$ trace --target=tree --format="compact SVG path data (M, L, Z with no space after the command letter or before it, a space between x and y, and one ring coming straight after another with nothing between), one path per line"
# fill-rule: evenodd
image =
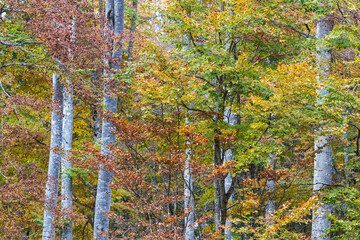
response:
M327 186L332 186L332 149L330 145L330 136L321 135L315 139L315 150L314 173L314 183L313 190L318 191ZM330 229L330 221L328 220L326 215L331 214L331 207L329 204L319 203L321 204L313 214L312 235L312 239L330 239L330 236L324 236L326 233L326 229ZM317 49L318 52L317 59L320 70L319 71L319 81L326 82L326 77L330 74L331 54L330 50L323 45L323 42ZM317 39L322 40L333 30L334 23L331 17L321 17L316 26L316 35ZM328 94L327 89L323 88L319 90L320 97L319 104L323 103L322 97L323 98Z
M53 92L52 104L53 108L52 112L51 129L51 140L48 172L48 176L46 185L45 196L45 205L43 227L43 234L42 239L46 240L51 239L55 239L55 214L57 202L58 188L60 170L60 166L62 153L62 128L63 122L62 118L63 106L63 86L60 81L60 75L54 72L53 77Z
M63 138L62 145L64 153L62 157L61 164L62 181L61 182L61 192L62 200L61 198L62 207L62 211L65 212L65 222L64 226L62 230L62 240L71 240L73 232L72 223L71 218L69 221L69 214L72 210L72 197L73 193L72 186L72 179L70 176L72 167L72 163L69 158L71 154L72 143L73 133L73 86L68 80L67 82L68 85L64 87L63 116L64 114L62 132Z
M109 223L109 219L107 215L110 210L111 202L111 190L110 186L113 176L110 170L103 167L105 166L101 164L99 172L96 197L94 227L94 239L108 239ZM117 112L117 97L113 96L114 92L111 88L111 81L106 81L104 88L104 106L109 113L104 117L102 125L102 134L101 139L102 153L107 161L111 161L113 158L111 151L112 145L115 145L115 129L109 114ZM115 36L119 36L124 30L124 1L120 0L106 1L106 7L105 14L107 17L110 25L110 29L114 31ZM119 69L122 56L121 45L117 42L114 47L115 49L111 56L110 69ZM111 80L111 73L107 77Z
M69 214L72 210L72 196L73 194L72 179L70 176L72 167L72 161L70 160L73 138L73 98L73 86L70 81L66 81L66 85L64 89L63 114L64 115L63 122L63 140L62 145L64 153L62 157L61 166L62 179L61 184L61 195L62 211L65 212L65 222L64 226L62 230L62 240L72 240L73 234L72 219L69 220ZM75 41L76 35L76 17L72 21L72 35L73 41ZM71 49L69 55L72 56Z

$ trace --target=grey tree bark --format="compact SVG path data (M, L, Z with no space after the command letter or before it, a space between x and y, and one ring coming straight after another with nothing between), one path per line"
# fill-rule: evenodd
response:
M112 182L113 174L101 165L99 170L95 208L94 231L94 239L108 239L109 225L109 220L106 214L110 211L111 199L111 189L109 185ZM107 116L104 117L102 126L101 151L103 156L109 160L113 158L109 145L115 145L115 133L114 135L115 128L109 117L117 111L117 98L112 95L109 82L105 82L104 87L104 107L108 112ZM105 16L107 16L111 29L113 29L115 34L120 34L124 29L124 0L109 0L106 4ZM110 65L111 68L118 69L122 53L120 44L118 43L114 46L118 49L112 53L112 59L115 60L115 64ZM111 75L107 77L110 79Z
M329 136L324 135L316 137L315 142L315 156L314 167L313 190L316 191L320 191L324 186L328 186L332 184L332 149L329 145ZM331 237L325 236L325 230L331 227L330 221L326 217L326 215L331 213L331 205L322 203L317 210L313 212L312 234L311 238L315 240L327 240ZM331 55L330 50L321 43L317 49L318 52L317 57L317 63L320 69L318 78L320 82L325 80L330 73ZM319 19L316 28L316 39L321 40L327 36L332 31L334 23L329 17L323 17ZM323 88L319 90L320 98L317 103L322 104L323 100L321 99L329 93Z
M272 216L275 210L275 201L272 199L275 192L275 180L273 179L268 179L267 182L267 192L269 200L266 203L265 214L266 212L266 221L268 225L271 225L273 223ZM274 154L270 154L269 165L272 169L275 169L275 159L276 155Z
M185 218L185 240L195 240L194 223L195 216L194 212L195 208L195 204L193 194L193 178L192 169L190 164L192 153L192 152L191 148L187 148L189 149L186 149L186 156L184 174L184 207L185 211L188 215ZM186 119L186 123L188 124L189 123L188 119ZM187 144L190 145L190 143L188 140Z
M194 227L194 211L195 205L193 195L193 178L192 169L190 165L190 161L192 153L191 149L186 149L186 157L184 175L184 196L185 194L184 203L184 208L186 212L187 213L188 213L187 217L185 217L185 240L194 240L195 238Z
M188 214L185 218L185 240L195 240L195 225L194 227L195 219L195 204L193 194L194 187L193 186L193 175L191 165L192 150L190 147L186 149L186 156L184 172L184 211ZM184 41L186 45L183 48L183 50L190 50L190 38L184 34ZM185 119L186 124L190 123L188 118ZM192 142L188 141L185 143L190 146ZM189 110L188 114L189 116L193 113ZM193 104L190 104L191 109L193 106Z
M72 223L71 219L68 219L68 214L71 210L72 206L72 196L73 192L72 183L72 179L69 175L72 168L72 163L69 158L71 154L73 135L73 87L71 83L67 80L67 85L64 89L64 99L63 116L64 114L63 123L63 138L62 145L64 152L64 154L61 160L61 170L62 174L61 191L62 198L61 199L62 207L62 211L65 212L65 223L62 229L62 240L72 240L72 231L73 233Z
M72 240L72 236L73 230L72 225L72 221L69 217L69 214L72 208L72 196L73 192L72 183L72 179L69 174L70 174L72 167L72 163L70 159L71 151L72 147L73 133L73 86L71 82L67 79L66 84L63 93L63 115L64 115L63 119L62 138L62 145L64 153L61 160L61 175L62 179L61 184L61 196L62 212L65 212L64 218L65 222L62 228L62 240ZM76 24L77 20L75 17L72 21L72 34L71 38L74 46L75 46L76 30ZM73 55L70 48L69 50L70 58L73 58Z
M228 203L231 198L233 194L233 185L232 180L229 174L225 178L219 177L214 180L215 196L215 224L216 230L220 230L221 233L220 225L225 226L228 222L230 225L230 222L227 215ZM220 140L218 136L222 133L217 129L215 129L214 148L214 163L215 167L221 166L226 161L233 159L232 149L222 149ZM236 124L236 115L232 114L230 108L225 108L224 112L224 121L226 121L230 124ZM225 230L224 233L229 235L226 235L226 239L231 239L231 232ZM217 122L217 118L215 115L215 122Z
M62 115L63 109L63 87L59 80L60 76L54 72L52 81L53 81L52 113L51 128L51 137L49 161L48 172L48 176L46 185L45 196L45 205L43 225L42 239L45 240L55 239L55 227L54 222L55 220L54 211L57 205L58 187L60 168L62 141L62 123L63 119Z
M230 108L226 107L224 115L224 121L231 125L236 125L237 122L236 115L232 113ZM232 234L231 230L232 226L231 219L232 218L228 217L226 219L225 229L225 233L226 239L231 240L232 238ZM232 182L232 178L230 174L229 172L225 179L225 194L229 194L232 189L231 190ZM225 153L225 158L224 162L228 162L234 160L234 156L232 150L233 149L227 149ZM233 195L232 191L227 202L231 204L233 200L234 194Z

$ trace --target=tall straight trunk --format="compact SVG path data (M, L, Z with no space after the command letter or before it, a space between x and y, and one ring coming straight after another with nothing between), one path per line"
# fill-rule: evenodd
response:
M134 10L131 22L130 35L130 37L128 47L128 61L132 61L132 52L134 44L134 34L136 26L137 13L138 9L138 0L133 0L132 4L134 9L133 8L133 12Z
M112 182L113 174L100 165L100 168L98 178L97 190L95 206L94 231L94 239L108 239L109 225L109 219L106 214L110 211L111 199L111 189L109 185ZM109 117L111 117L112 113L116 113L117 109L117 98L111 95L114 91L110 88L111 84L105 81L104 88L104 104L105 110L109 111L108 115L104 117L102 126L101 147L102 155L109 160L113 159L113 155L110 149L109 145L115 145L116 141L114 132L115 128ZM124 31L124 0L109 0L106 4L106 11L105 13L110 23L110 27L114 30L115 36ZM118 50L112 53L112 59L115 60L113 64L110 64L110 68L119 69L122 53L120 44L116 43L116 47ZM107 77L111 78L111 75Z
M231 198L233 192L233 188L232 181L230 181L231 176L229 174L225 177L218 177L214 180L215 196L215 223L216 229L220 232L225 232L220 227L226 226L227 220L227 211L229 199ZM232 152L228 150L227 153L228 156L222 156L224 149L221 148L221 143L219 137L215 136L214 142L214 166L217 168L224 164L224 159L232 157ZM219 135L220 135L219 130L215 130L215 135Z
M62 179L61 184L61 197L62 210L65 214L64 218L65 222L62 231L62 240L72 240L72 234L73 230L72 225L72 221L69 217L69 213L72 208L72 196L73 192L72 183L72 179L69 175L72 168L72 163L70 159L71 151L72 147L73 133L73 85L68 79L66 82L66 86L63 93L64 94L63 99L64 103L63 110L63 134L62 145L64 152L61 161L61 175ZM72 21L72 34L71 38L74 45L75 45L76 31L76 23L77 21L75 17ZM70 59L74 57L70 49L69 50Z
M329 145L329 136L322 135L315 138L315 155L314 168L313 191L320 191L324 186L328 186L332 184L332 149ZM312 233L311 238L315 240L327 240L331 237L325 236L325 230L330 228L330 222L326 217L326 215L331 213L331 206L328 204L321 203L318 209L313 212ZM318 77L320 82L325 81L330 72L331 54L328 48L321 42L318 48L317 61L320 68L319 76ZM327 36L333 28L334 22L328 17L322 17L318 22L316 28L316 38L320 40ZM319 90L320 98L317 104L322 104L322 98L328 94L327 89L323 88Z
M93 135L94 143L97 144L98 144L101 139L101 130L102 132L101 125L101 118L100 113L101 111L100 106L101 102L101 98L96 97L96 98L93 105L91 106L93 122Z
M226 217L225 232L226 239L231 240L232 238L232 230L231 232L232 224L231 219L230 217ZM232 182L233 180L229 172L227 176L225 179L225 194L226 194L230 193L231 189ZM225 162L228 161L232 161L234 158L233 154L231 149L228 149L225 153ZM234 195L232 192L231 193L227 201L227 205L232 203Z
M220 230L220 225L224 225L226 222L226 218L224 222L221 220L225 219L222 217L223 213L223 201L225 194L225 192L224 179L218 177L214 180L215 196L215 226L217 231ZM220 134L219 132L215 130L214 147L214 166L217 167L221 166L223 164L223 160L221 150L220 142L219 137L215 136Z
M91 105L91 112L93 123L93 130L92 128L94 143L96 144L100 144L101 138L101 100L102 96L101 95L101 91L96 87L97 85L100 81L101 75L100 70L95 70L97 71L93 71L93 73L91 77L92 84L95 90L94 90L93 94L94 98L93 101Z
M195 240L194 222L195 224L195 205L193 191L194 190L193 183L193 175L191 165L192 149L190 148L191 142L187 140L186 144L190 147L186 149L186 156L184 172L184 209L186 214L189 214L185 218L185 240ZM186 44L183 48L184 52L190 50L190 38L184 34L184 43ZM184 122L188 125L190 122L187 117ZM190 117L193 111L189 111L188 114ZM190 108L193 108L194 104L190 103Z
M50 154L49 158L48 175L46 186L45 195L45 205L43 225L42 239L44 240L55 239L55 217L54 213L57 203L58 190L58 186L60 170L61 153L62 141L62 125L63 117L62 119L63 105L63 87L59 80L61 76L54 72L53 77L53 87L52 108L51 133Z
M191 149L189 148L190 149L186 149L186 157L184 175L184 196L185 194L184 203L184 207L187 214L189 214L185 218L185 240L193 240L195 239L194 226L194 218L195 220L194 211L195 205L194 201L193 192L193 178L192 169L190 165L190 161L192 153Z
M62 211L65 212L65 223L62 229L62 240L71 240L73 230L72 226L72 222L68 215L72 208L72 196L73 192L72 183L72 179L69 175L72 168L72 163L69 158L71 153L73 136L73 87L71 83L67 80L67 85L64 89L64 99L63 116L64 114L63 123L63 140L62 145L64 152L61 162L62 181L61 188L61 193L62 197L61 201L62 205Z
M229 197L227 201L227 204L232 203L233 199L233 191L231 187L233 183L232 182L233 180L230 173L229 172L225 179L225 194L230 196ZM228 123L230 125L236 125L237 122L236 115L232 113L230 108L226 107L225 110L224 117L224 121ZM232 218L228 217L226 219L225 229L225 233L226 239L231 240L232 238L232 234L231 230L232 226L231 219ZM227 149L225 152L225 162L233 161L234 160L234 156L232 150L233 149Z
M194 224L195 214L194 215L195 208L195 204L193 194L193 176L192 169L190 164L192 153L192 151L190 147L186 149L186 156L184 174L184 207L185 211L188 215L185 218L185 240L195 240ZM189 122L187 118L186 119L186 124L190 123ZM187 146L188 145L192 144L188 141L187 142Z
M232 237L229 231L224 231L219 226L226 227L230 222L227 217L227 213L228 203L233 193L233 185L231 177L228 173L226 177L218 177L214 180L215 196L215 224L216 230L222 233L229 234L225 236L227 239ZM225 161L229 161L233 159L233 156L231 148L226 150L221 148L221 142L219 137L221 134L220 130L215 129L214 146L214 164L215 168L217 168L224 164ZM232 114L229 108L225 108L225 114L224 112L225 119L223 119L232 125L236 124L236 118L234 114ZM215 123L217 122L218 116L214 116Z
M265 219L266 217L266 222L269 226L270 225L273 223L272 217L275 210L275 201L273 200L273 196L275 192L275 180L270 178L271 179L267 179L267 184L266 182L267 187L266 191L269 199L266 202L265 215L266 213ZM274 154L270 154L269 159L269 166L273 171L275 168L275 159L276 155Z

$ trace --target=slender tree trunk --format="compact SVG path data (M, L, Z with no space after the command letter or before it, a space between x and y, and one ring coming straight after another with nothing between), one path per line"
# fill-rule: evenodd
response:
M229 189L227 189L226 182L226 178L228 177L216 177L218 178L214 181L215 193L215 221L216 229L220 231L220 233L224 231L220 228L220 224L222 227L226 226L227 216L227 205L233 191L232 183L228 180L227 180L229 184ZM222 156L223 149L221 149L220 139L216 136L214 140L214 163L215 167L218 167L224 164L224 159ZM220 134L217 132L216 130L216 134Z
M313 191L320 191L324 186L328 186L332 184L332 149L329 145L329 136L318 136L315 140L315 155L314 168ZM317 210L313 212L312 234L311 238L315 240L327 240L331 237L324 237L326 229L330 228L330 221L326 217L326 215L331 213L331 205L322 203ZM317 50L318 52L317 56L318 66L320 67L319 78L320 82L326 79L330 72L331 54L329 49L320 44ZM334 22L328 17L323 17L317 22L316 33L316 37L320 40L327 36L331 32ZM328 94L327 89L323 88L319 91L321 98ZM318 104L322 104L322 99L319 99Z
M192 152L191 148L187 148L189 149L186 149L186 156L184 174L184 207L185 211L188 215L185 218L185 240L194 240L195 238L194 227L194 221L195 217L194 215L195 205L193 195L193 178L192 169L190 163ZM186 119L186 123L188 124L188 119ZM187 142L188 145L190 145L190 142Z
M101 110L99 105L101 104L101 99L98 99L96 96L95 103L91 106L92 108L93 128L93 135L94 143L97 144L98 144L101 139L101 130L102 132L101 125L101 118L100 114Z
M73 231L72 226L72 220L67 218L69 218L68 215L72 208L72 196L73 192L72 185L72 179L69 175L72 168L72 163L69 158L71 154L73 134L73 88L72 84L68 80L68 85L64 89L64 103L63 116L64 114L63 123L63 140L62 144L64 152L64 154L61 161L62 167L61 166L62 176L61 192L62 198L62 211L65 212L65 223L62 229L62 240L71 240Z
M62 129L63 133L62 145L64 152L61 161L61 171L62 175L61 188L61 197L62 210L65 214L64 218L65 222L62 231L62 240L72 240L72 221L69 217L69 214L72 209L72 196L73 192L72 185L72 179L69 175L72 168L72 163L70 159L71 151L72 147L73 133L73 86L71 82L67 79L66 86L63 92L64 96L63 97L64 104L63 109L63 127ZM77 21L75 17L72 21L72 34L71 39L75 47L76 29L76 23ZM70 58L73 58L73 54L69 48L69 54Z
M94 239L108 239L109 225L109 219L106 214L110 211L111 199L111 189L109 185L112 182L113 174L102 166L101 164L99 172L97 188L97 192L95 206L94 233ZM117 109L117 98L110 95L112 93L109 82L104 84L104 108L109 111L109 115L104 117L102 127L102 135L101 139L102 149L102 155L110 160L113 158L109 145L115 145L115 133L114 135L115 128L109 117L111 117L112 113L116 113ZM124 0L109 0L106 4L106 10L105 12L111 27L116 35L124 31ZM122 53L120 44L116 43L118 48L119 49L112 54L112 59L115 60L115 64L110 64L110 68L119 69Z
M225 179L225 195L230 195L228 200L227 201L227 205L232 203L233 199L233 190L231 187L233 183L232 182L233 180L230 173L229 172ZM232 113L230 108L226 107L224 115L224 121L231 125L235 125L237 122L236 115ZM232 226L231 219L232 218L228 217L226 219L225 229L225 233L226 239L231 240L232 238L232 234L231 230ZM234 156L232 150L233 149L227 149L225 153L225 162L228 162L234 160Z
M222 212L222 201L224 194L225 196L224 179L219 178L217 176L214 182L215 194L215 225L217 232L220 228ZM217 136L215 136L214 141L214 166L217 167L223 164L223 160L221 154L221 150L220 141ZM216 130L215 135L219 134Z
M101 70L97 69L99 70L94 71L92 75L91 79L94 89L93 95L94 97L93 101L91 105L91 111L93 123L92 129L94 142L96 144L100 144L101 138L101 91L96 87L100 81Z
M99 12L102 13L103 11L103 0L99 0Z
M193 182L193 176L192 169L190 163L192 155L192 149L190 148L191 142L187 140L186 144L190 147L186 149L186 156L184 172L184 211L188 214L185 218L185 240L195 240L195 230L194 226L195 220L195 204L193 196L193 189L194 191ZM186 44L183 48L184 52L190 50L190 38L184 34L184 43ZM189 124L190 122L188 118L186 118L185 121L186 124ZM193 111L189 111L188 114L190 117ZM194 104L190 103L190 108L193 108Z
M188 214L186 218L185 216L185 240L193 240L195 239L194 230L194 211L195 205L193 195L193 180L192 169L190 165L190 161L192 153L190 149L186 149L186 157L184 175L184 196L185 194L184 205L185 210Z
M132 61L132 52L134 44L134 34L136 26L137 13L138 9L137 7L138 3L138 0L133 0L133 2L132 4L134 9L132 10L134 11L133 14L131 22L130 34L130 38L128 46L128 61Z
M265 211L266 215L266 222L268 225L272 225L273 223L272 217L275 210L275 201L273 200L273 196L275 192L275 180L270 178L270 179L267 180L267 189L266 189L269 200L266 202L266 207ZM275 159L276 155L274 154L270 154L269 163L269 165L274 171L275 167Z
M215 224L216 230L220 232L225 232L220 228L220 224L223 228L227 223L227 206L230 199L233 193L233 186L231 178L229 174L225 177L218 177L214 180L215 196ZM225 160L227 161L232 159L233 155L231 149L229 149L224 153L225 149L221 149L221 143L218 136L222 133L217 129L215 129L214 148L214 164L215 168L217 168L222 165L223 165ZM230 115L230 110L225 109L225 113L229 111L229 123L234 124L236 123L235 119L235 115ZM227 232L229 235L226 236L226 240L227 238L232 236ZM215 117L215 123L217 118Z
M232 238L232 230L231 232L232 224L231 219L232 218L228 217L226 219L225 229L225 233L226 239L231 240ZM232 182L233 180L229 172L227 176L225 179L225 194L230 194ZM225 154L225 161L232 161L234 158L233 154L231 149L228 149ZM231 193L229 198L227 201L227 205L232 203L234 195L235 194Z
M55 239L55 217L54 213L57 203L58 190L58 186L60 170L61 153L62 141L62 123L63 101L63 87L59 80L60 76L55 72L53 75L53 89L52 106L51 135L50 154L49 159L48 176L46 185L45 196L45 205L43 227L42 239L44 240Z

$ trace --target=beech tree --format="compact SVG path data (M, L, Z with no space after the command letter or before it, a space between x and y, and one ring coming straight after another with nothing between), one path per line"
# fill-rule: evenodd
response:
M94 226L94 239L108 239L109 223L109 219L107 215L110 210L111 202L111 190L110 186L113 177L110 169L107 169L101 164L99 172L96 196ZM124 30L124 1L120 0L110 1L112 0L106 2L105 14L110 25L110 29L114 31L115 36L119 36ZM107 161L112 160L111 145L115 145L115 128L108 116L103 119L101 141L102 149L102 153ZM104 106L109 113L117 113L117 97L113 96L114 92L111 87L111 82L112 74L108 74L108 80L104 86ZM121 46L118 42L114 44L114 51L111 55L111 62L109 62L110 69L119 69L122 56Z
M319 191L324 187L332 185L332 149L330 145L330 136L319 136L315 141L315 151L314 174L314 184L313 191ZM330 236L324 237L326 229L330 229L330 222L325 215L331 214L331 205L322 203L321 204L318 209L313 213L312 236L313 239L330 239ZM325 47L320 45L317 49L318 52L317 57L318 64L320 68L319 77L319 81L326 81L326 76L330 75L331 54L330 50ZM316 28L316 35L317 39L322 40L330 33L333 28L334 24L333 20L329 17L322 17L318 22ZM325 97L328 94L326 89L322 88L319 92L321 98ZM320 99L317 103L322 104L324 100Z
M72 166L72 162L68 158L70 157L71 153L73 133L73 88L71 83L67 82L69 85L64 87L63 113L64 114L62 132L63 138L62 145L64 153L62 157L61 164L61 171L62 175L61 188L61 193L62 197L61 201L62 205L62 211L67 212L71 211L72 205L72 196L73 192L72 187L72 180L69 175L71 172ZM63 228L62 233L62 239L72 239L73 230L72 229L72 220L66 219L69 217L65 217L66 222Z
M60 81L60 75L54 72L53 77L53 90L54 92L52 100L52 104L53 108L52 112L51 129L51 147L49 159L48 177L46 185L45 196L45 206L43 228L43 235L42 239L55 239L55 212L57 204L58 185L60 172L60 167L62 152L62 129L63 121L62 117L63 107L63 86Z

